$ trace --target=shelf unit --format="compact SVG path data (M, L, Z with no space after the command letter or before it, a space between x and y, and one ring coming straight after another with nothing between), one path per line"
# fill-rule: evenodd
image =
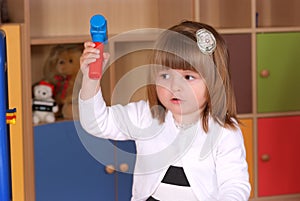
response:
M31 85L43 77L41 67L51 47L57 44L82 43L90 39L89 34L89 18L96 13L102 13L108 20L109 39L123 33L134 29L155 28L166 28L184 19L200 21L214 26L225 38L232 50L233 80L240 107L239 117L245 122L244 136L247 132L246 140L249 165L253 189L251 199L256 201L263 200L275 201L280 200L292 201L300 199L300 191L289 194L274 194L266 196L260 190L260 177L259 172L260 156L258 150L261 145L259 139L261 133L259 127L261 120L272 118L284 118L295 117L299 124L300 108L287 111L270 111L265 113L258 111L259 72L258 59L258 41L260 36L265 34L300 33L300 15L298 11L300 0L183 0L104 0L100 2L92 0L67 0L63 1L57 0L10 0L8 5L11 22L20 24L22 28L22 87L23 115L27 117L23 119L24 145L24 157L32 157L32 147L31 96ZM134 66L142 65L145 58L145 51L133 53L119 60L104 78L104 82L109 86L105 93L105 97L108 101L112 87L120 78ZM110 53L116 55L122 51L140 44L147 45L152 43L155 39L155 35L144 34L140 37L134 36L125 39L120 37L110 43ZM27 183L24 189L13 189L13 197L21 196L23 200L34 201L34 187L32 161L25 164L24 173L30 177L25 176L21 182ZM142 88L133 99L141 97ZM247 79L238 78L246 72ZM295 90L300 90L300 86L296 83ZM121 62L124 69L117 68ZM247 81L247 87L241 84ZM295 55L292 60L299 60ZM132 56L139 58L132 60ZM300 40L296 39L297 45ZM242 57L238 56L241 51ZM246 103L247 109L243 108Z

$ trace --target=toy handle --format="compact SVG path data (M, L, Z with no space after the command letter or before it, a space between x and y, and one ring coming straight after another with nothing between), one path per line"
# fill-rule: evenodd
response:
M94 62L89 64L89 75L90 79L100 79L102 75L102 66L104 58L103 59L104 44L99 42L94 42L96 46L94 47L100 50L100 57Z
M92 39L96 46L94 47L100 50L100 58L99 58L94 62L89 64L89 75L90 79L100 79L102 75L102 66L104 58L103 59L104 45L107 41L107 26L106 19L101 15L98 14L93 16L90 20L90 32Z

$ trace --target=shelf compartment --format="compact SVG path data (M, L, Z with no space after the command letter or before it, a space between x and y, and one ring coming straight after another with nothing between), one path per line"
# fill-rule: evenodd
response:
M227 1L221 0L199 0L198 4L199 4L199 11L199 18L201 22L209 24L217 28L251 28L251 0L225 0Z
M112 67L114 69L110 69L115 73L112 74L114 82L113 84L114 88L112 92L112 102L117 103L125 104L129 102L136 101L143 99L146 99L146 86L148 78L148 73L149 57L151 50L153 47L154 41L127 41L121 42L122 41L114 43L114 53Z
M291 27L289 26L295 27L300 26L300 11L299 13L300 1L298 0L284 0L286 1L278 0L257 0L256 3L256 22L258 27Z
M230 59L229 68L231 75L236 98L237 100L237 110L239 114L252 113L252 79L251 68L252 64L251 59L251 34L222 34L225 40L229 50Z
M184 19L193 19L194 14L193 7L193 0L166 0L162 1L158 0L128 0L124 1L114 0L104 0L100 2L92 0L65 0L63 3L59 0L32 0L30 3L31 8L34 12L30 12L31 28L31 37L70 36L89 35L89 19L95 14L101 14L107 18L108 34L116 34L135 29L150 28L167 28L172 25L178 23Z

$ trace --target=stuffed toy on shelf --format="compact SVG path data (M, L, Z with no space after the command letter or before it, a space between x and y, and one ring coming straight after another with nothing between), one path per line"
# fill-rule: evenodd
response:
M72 119L77 118L78 114L77 107L77 102L79 87L74 87L76 83L80 83L81 81L80 61L80 57L82 53L83 49L83 45L69 44L62 45L57 45L52 48L44 66L44 78L50 82L54 85L54 98L59 107L59 110L55 117L66 119Z
M50 83L45 81L41 81L33 87L33 100L32 104L33 116L33 122L34 124L45 123L51 123L55 122L55 113L58 112L58 107L55 101L52 97L53 96L54 86Z

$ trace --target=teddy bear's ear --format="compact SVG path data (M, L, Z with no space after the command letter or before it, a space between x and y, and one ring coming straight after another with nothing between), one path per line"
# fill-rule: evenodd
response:
M48 58L45 63L43 67L43 70L44 78L50 81L51 83L52 81L52 77L56 74L55 70L56 72L54 65L56 62L52 60L49 58Z
M61 54L61 52L65 51L65 47L64 49L63 45L57 45L53 47L52 47L46 60L44 64L43 69L44 78L50 81L51 82L53 82L53 78L55 74L58 74L56 67L57 62L60 54Z

